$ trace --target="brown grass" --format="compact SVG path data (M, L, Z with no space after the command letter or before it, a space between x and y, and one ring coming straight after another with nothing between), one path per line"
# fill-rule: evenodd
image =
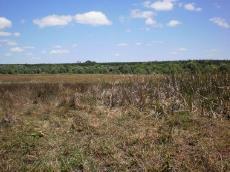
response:
M51 74L53 75L45 74L20 74L14 75L0 74L0 83L26 83L30 82L35 83L81 83L89 83L108 82L121 81L125 81L131 77L142 78L150 78L148 77L160 78L163 76L161 75L114 75L106 74L108 75L98 74L93 74L95 75L89 74Z
M213 75L188 75L166 76L140 76L84 75L26 75L14 76L0 75L0 95L0 171L230 171L230 133L229 116L230 108L229 75L211 74Z

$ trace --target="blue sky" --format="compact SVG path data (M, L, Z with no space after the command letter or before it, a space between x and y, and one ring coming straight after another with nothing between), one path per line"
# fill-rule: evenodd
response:
M230 41L230 0L113 0L25 0L0 0L0 63L65 63L90 60L100 62L143 61L197 59L230 59L229 43Z

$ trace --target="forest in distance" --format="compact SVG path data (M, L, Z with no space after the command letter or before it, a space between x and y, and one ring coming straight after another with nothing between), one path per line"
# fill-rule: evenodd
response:
M187 61L173 61L151 62L129 62L99 63L92 61L87 61L83 63L49 64L0 64L0 74L60 74L64 73L69 74L163 74L178 73L185 72L190 73L190 72L194 73L217 72L230 72L230 60L189 60Z

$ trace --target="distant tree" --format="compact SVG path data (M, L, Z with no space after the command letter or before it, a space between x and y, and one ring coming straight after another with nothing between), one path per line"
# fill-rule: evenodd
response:
M80 73L84 74L91 73L91 74L96 73L107 74L105 73L116 74L153 74L151 73L167 74L183 72L197 73L202 72L216 72L218 71L224 73L230 73L230 61L217 61L219 60L213 61L208 60L202 61L203 60L197 61L187 61L165 62L157 62L137 63L139 62L131 63L106 63L102 64L87 60L85 63L73 64L38 64L32 65L28 64L10 65L12 64L6 65L0 64L0 74L38 74L42 73L46 74L65 73Z
M89 65L96 64L96 62L94 61L87 60L86 62L85 60L85 64L91 64Z

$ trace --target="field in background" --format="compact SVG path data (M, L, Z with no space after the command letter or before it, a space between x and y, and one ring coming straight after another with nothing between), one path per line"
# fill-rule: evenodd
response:
M230 165L230 86L230 79L229 72L197 73L170 75L59 75L0 75L0 171L230 171Z
M0 82L3 83L19 83L17 82L23 83L28 82L37 83L41 82L46 83L90 83L101 82L105 81L106 82L110 82L116 80L123 80L124 77L128 77L127 76L117 75L103 75L97 74L99 75L85 74L74 74L70 75L68 74L64 74L46 75L47 74L39 75L34 75L26 74L22 75L0 75Z
M115 75L109 74L104 75L102 74L93 74L95 75L89 74L51 74L53 75L47 74L24 74L12 75L0 74L0 83L4 84L7 83L57 83L92 83L109 82L111 83L115 81L120 82L125 82L131 78L137 78L135 79L146 78L155 78L155 79L163 77L163 75L124 75L120 74Z

